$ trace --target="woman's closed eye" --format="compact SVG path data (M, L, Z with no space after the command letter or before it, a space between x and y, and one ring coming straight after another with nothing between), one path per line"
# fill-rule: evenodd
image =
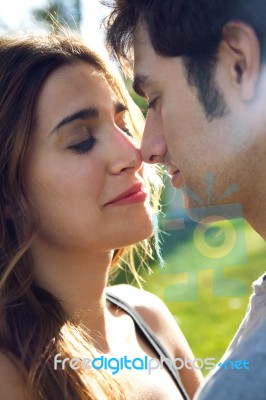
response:
M126 133L129 137L133 138L133 134L132 134L130 129L127 127L124 127L120 128L122 131Z
M94 146L96 142L96 138L90 133L89 132L89 137L76 143L72 144L68 146L68 149L77 154L83 154L89 152ZM127 135L132 138L133 138L133 135L131 131L128 127L123 124L123 126L118 128L120 129Z
M96 141L96 139L92 136L90 136L90 137L75 144L69 146L68 149L78 154L83 154L89 152L93 147Z

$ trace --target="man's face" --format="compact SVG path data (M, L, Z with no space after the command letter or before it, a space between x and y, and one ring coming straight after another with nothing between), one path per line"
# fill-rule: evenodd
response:
M149 106L145 128L142 141L141 152L144 161L150 163L160 163L166 165L172 177L172 183L174 187L183 189L188 188L206 204L208 196L206 188L206 174L213 174L214 180L210 204L217 204L217 200L233 184L238 184L239 190L228 198L224 203L241 202L241 194L248 183L248 174L247 159L252 146L247 135L242 134L248 130L243 114L244 110L226 74L227 68L227 57L218 62L215 74L215 84L218 88L222 87L221 96L224 96L228 112L222 117L216 118L210 121L205 114L204 109L198 98L198 89L188 84L185 68L181 57L162 57L155 52L151 44L147 31L140 21L135 31L134 52L134 88L147 99ZM195 200L195 196L188 195L187 190L183 190L185 206L189 208L200 206L199 202Z

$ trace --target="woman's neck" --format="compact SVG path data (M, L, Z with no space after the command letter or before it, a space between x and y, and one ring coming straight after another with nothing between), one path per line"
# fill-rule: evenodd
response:
M103 351L108 351L108 345L106 335L106 317L109 313L106 307L104 290L106 286L108 277L108 272L111 262L113 253L109 252L94 254L83 254L79 251L75 252L60 250L45 246L38 239L33 246L32 251L34 278L37 285L48 291L57 298L68 316L77 323L89 329L91 337L95 342L95 346L99 348Z

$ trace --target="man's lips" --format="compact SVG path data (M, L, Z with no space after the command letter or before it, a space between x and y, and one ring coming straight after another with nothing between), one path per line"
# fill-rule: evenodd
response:
M182 175L179 169L169 169L168 171L171 179L172 186L178 189L181 189L184 185L184 180Z
M174 168L170 167L168 169L168 173L170 176L171 177L175 175L176 173L180 172L178 168Z
M116 203L121 203L125 202L132 200L132 202L137 201L144 201L148 194L144 191L143 186L141 182L134 184L132 187L125 191L121 193L116 197L106 203L105 206Z

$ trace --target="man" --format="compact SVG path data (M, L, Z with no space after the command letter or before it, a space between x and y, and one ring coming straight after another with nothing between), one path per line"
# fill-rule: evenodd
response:
M167 167L174 187L182 189L186 208L195 220L200 220L204 216L200 211L198 200L203 198L204 211L216 206L218 197L223 205L235 203L240 204L244 216L261 236L266 237L266 88L265 84L266 40L266 0L116 0L109 20L107 41L116 56L123 61L130 61L131 49L134 53L134 90L148 100L148 111L141 149L144 161L151 163L161 163ZM201 400L240 399L266 399L266 282L262 277L254 285L254 292L247 315L223 359L223 363L210 377L197 398ZM213 176L211 195L206 192L206 176ZM221 196L225 191L229 196Z

